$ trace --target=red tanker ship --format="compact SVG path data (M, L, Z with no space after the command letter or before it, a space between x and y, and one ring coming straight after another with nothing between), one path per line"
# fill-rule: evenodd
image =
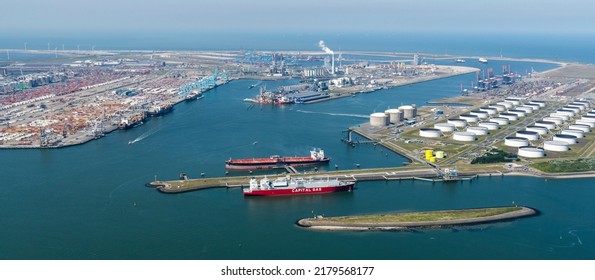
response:
M293 179L288 176L284 178L279 178L271 181L266 177L260 180L260 182L256 179L251 179L249 188L242 189L244 196L274 196L297 195L322 194L326 193L346 191L352 191L356 182L351 181L347 182L335 179L319 180L306 180L302 178L297 178Z
M325 157L323 149L314 149L310 151L310 156L304 156L284 157L276 155L266 158L237 159L231 159L226 161L226 168L231 169L259 169L282 168L287 165L295 167L301 167L329 163L330 158Z

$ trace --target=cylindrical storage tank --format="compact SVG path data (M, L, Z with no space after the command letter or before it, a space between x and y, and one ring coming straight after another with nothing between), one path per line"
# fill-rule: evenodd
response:
M389 122L395 124L400 122L403 121L403 114L400 110L396 109L389 109L385 111L385 116L386 114L389 118Z
M487 128L489 130L495 130L499 129L499 124L496 122L481 122L477 125L479 126Z
M580 104L585 106L585 108L590 108L591 105L590 102L586 101L576 100L571 104Z
M437 138L442 136L442 134L440 130L439 129L431 128L422 128L419 130L419 134L421 137L432 138Z
M493 116L497 114L498 113L497 109L488 107L481 107L480 110L483 111L487 112L490 116Z
M542 119L542 121L551 122L555 123L556 125L560 125L564 123L564 120L562 118L558 117L546 117Z
M595 117L593 116L583 116L582 115L581 120L590 121L591 121L595 122Z
M498 102L497 105L501 105L505 107L507 109L511 109L515 106L510 102L506 101L501 101L503 102Z
M436 162L436 157L433 157L433 156L429 158L429 161L433 163Z
M523 105L526 107L530 107L533 111L536 111L540 109L541 108L538 104L534 104L531 103Z
M455 131L455 127L453 124L447 123L436 123L435 125L434 123L434 128L438 129L442 132L451 132Z
M479 110L473 110L469 112L470 115L474 115L480 118L481 119L486 119L490 116L489 115L487 112Z
M428 159L433 156L434 153L433 150L426 150L425 153L425 158Z
M568 106L564 106L563 108L562 106L562 110L568 110L574 112L575 114L579 114L581 110L580 109L580 108Z
M578 138L583 138L584 136L584 132L581 130L569 129L565 129L561 131L560 134L572 135L577 137Z
M471 127L467 127L466 131L469 132L475 133L478 136L486 135L488 134L488 130L486 127L478 126L469 126Z
M562 113L552 113L551 112L550 117L557 117L563 119L563 121L568 121L570 117L568 114Z
M493 104L489 106L488 107L488 108L492 108L497 110L498 112L502 112L506 111L507 108L505 106L497 104Z
M439 159L441 159L445 157L445 155L444 151L436 151L436 153L435 157Z
M533 131L539 133L540 135L544 135L548 133L548 128L540 126L527 126L526 129L526 131Z
M556 123L547 121L536 121L535 124L535 126L539 126L544 127L548 129L555 129L556 127Z
M479 117L475 115L467 114L463 114L459 116L460 119L464 119L465 120L469 123L475 123L479 122Z
M508 125L510 121L509 120L509 119L501 117L497 117L489 119L490 122L494 122L499 124L500 126L504 125Z
M585 116L595 117L595 113L593 113L589 112L588 114L587 112Z
M545 141L544 144L544 150L549 151L563 152L569 150L569 144L565 142L559 141Z
M587 125L581 124L573 124L569 126L568 129L579 130L584 131L582 132L587 133L591 131L591 127Z
M383 113L374 113L370 115L370 125L376 127L386 126L388 123L388 117Z
M539 101L533 100L528 103L530 104L535 104L539 105L540 108L542 108L546 106L547 102L543 101Z
M527 146L523 146L525 147L519 147L518 154L518 156L529 158L540 158L545 156L545 152L542 148Z
M580 109L582 111L586 110L587 108L588 107L583 104L577 103L575 102L570 104L567 106L572 107L576 107Z
M514 109L512 110L508 110L508 113L510 113L518 115L520 117L525 117L527 113L525 111L521 110L518 110Z
M513 147L517 147L528 146L529 144L529 140L525 138L519 137L506 137L505 139L505 143L503 143L507 146Z
M573 117L577 114L572 110L570 110L563 108L558 110L555 113L566 115L570 117Z
M416 107L409 105L406 105L398 107L399 110L403 112L403 117L406 119L411 119L415 117L416 115Z
M579 119L575 121L575 124L578 124L587 125L592 128L595 127L595 122L594 122L587 120Z
M517 110L521 110L525 112L526 114L530 114L534 111L533 110L531 107L527 106L520 106L515 109Z
M506 118L510 121L515 121L519 119L519 116L515 114L507 113L501 113L500 112L499 117Z
M529 131L523 130L521 131L517 131L516 133L516 137L520 137L525 138L531 141L539 140L540 138L540 137L539 133L533 131Z
M521 101L516 99L507 98L506 97L505 102L508 102L514 105L514 106L518 106L521 105Z
M457 141L461 141L468 142L475 141L477 138L475 133L469 132L454 132L453 135L453 139Z
M570 145L578 144L577 137L573 135L563 134L555 134L553 138L554 141L562 141L567 143Z
M447 123L452 124L456 127L459 128L467 126L467 121L462 119L449 119L448 118Z

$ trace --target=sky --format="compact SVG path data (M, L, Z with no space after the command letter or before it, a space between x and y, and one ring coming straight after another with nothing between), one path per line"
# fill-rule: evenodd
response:
M567 33L595 33L595 2L587 0L548 1L544 0L477 0L473 1L465 0L432 1L428 0L305 0L293 1L271 0L170 0L166 1L148 0L105 0L91 1L69 0L30 0L24 1L4 0L1 6L3 11L0 20L0 33L22 32L33 33L73 31L139 31L168 32L173 31L222 32L360 32L460 32Z

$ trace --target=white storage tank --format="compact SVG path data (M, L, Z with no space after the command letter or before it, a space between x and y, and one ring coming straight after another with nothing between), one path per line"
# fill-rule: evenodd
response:
M486 127L478 126L470 126L469 128L468 126L466 131L469 132L475 133L477 136L481 136L486 135L488 134L488 130Z
M406 119L410 119L414 118L417 114L417 111L415 106L409 105L406 105L398 107L399 110L403 112L403 117Z
M594 113L589 112L584 115L586 116L595 117L595 113Z
M577 114L574 111L563 108L558 110L555 113L566 115L570 117L573 117Z
M505 107L507 109L509 109L513 108L513 104L511 102L504 101L496 103L497 105L501 105Z
M497 104L493 104L489 106L488 107L488 108L492 108L497 110L498 112L502 112L506 111L507 108L505 106Z
M580 109L582 111L586 110L588 108L583 104L582 104L574 102L574 103L569 104L566 106L572 107L576 107Z
M590 102L586 101L578 100L574 100L572 104L580 104L585 106L585 108L590 108L591 105Z
M531 103L523 105L526 107L530 107L533 111L537 111L541 108L538 104L534 104Z
M459 128L467 126L467 121L463 119L449 119L448 118L447 123L452 124L456 127Z
M562 110L568 110L574 112L575 114L579 114L581 110L580 109L580 108L568 106L564 106L563 108L562 106Z
M386 114L389 118L389 122L393 124L396 124L402 121L403 121L403 113L398 109L389 109L385 111L385 116Z
M527 146L523 146L525 147L519 147L518 152L518 156L529 158L540 158L545 156L545 152L544 149L537 147Z
M442 136L441 130L440 129L432 128L422 128L419 130L419 134L421 137L432 138L437 138Z
M548 128L540 126L527 126L526 129L526 131L533 131L539 133L540 135L544 135L548 133Z
M573 135L563 134L555 134L553 138L554 141L560 141L568 143L570 145L578 144L577 137Z
M467 114L463 114L459 116L459 118L467 121L467 123L475 123L479 122L479 117L475 115Z
M505 139L505 143L503 143L507 146L513 147L517 147L528 146L529 144L529 140L525 138L519 137L506 137Z
M515 114L507 113L501 113L500 112L499 117L506 118L510 121L515 121L519 119L519 116Z
M455 127L453 124L447 123L436 123L435 125L434 123L434 128L438 129L442 132L453 132L455 131Z
M564 123L564 120L562 118L558 117L546 117L542 119L542 121L551 122L555 123L556 125L560 125Z
M388 123L388 117L383 113L374 113L370 115L370 125L375 127L379 127L386 126Z
M479 110L473 110L469 112L470 115L474 115L480 118L481 119L486 119L490 116L489 115L487 112Z
M497 109L488 107L482 107L481 106L480 111L484 111L488 113L491 116L493 116L497 114L498 113Z
M533 131L529 131L523 130L521 131L517 131L515 136L525 138L531 141L539 140L540 138L540 137L539 133Z
M510 121L509 120L509 119L502 117L496 117L489 119L490 122L494 122L499 124L500 126L504 125L508 125Z
M489 130L495 130L499 129L499 124L495 122L481 122L477 125L479 126L487 128Z
M559 141L545 141L544 144L544 150L549 151L564 152L569 150L569 144L565 142Z
M535 104L539 105L540 108L542 108L546 106L547 102L543 101L541 101L533 100L528 103L530 104Z
M475 133L469 132L458 132L458 131L453 133L453 139L457 141L461 141L468 142L475 141L477 138Z
M508 102L515 106L517 106L521 105L521 101L517 99L507 98L506 97L505 102Z
M525 111L521 110L511 109L513 110L508 110L508 113L510 113L518 115L520 117L525 117L527 113Z
M587 125L592 128L595 127L595 122L590 121L590 120L579 119L575 121L575 124L580 124Z
M595 122L595 117L593 116L582 116L581 119L587 121L591 121Z
M584 132L585 133L587 133L591 131L591 127L587 125L581 124L573 124L569 126L568 129L580 130Z
M535 126L539 126L544 127L548 129L556 129L556 123L547 121L536 121L535 124Z
M517 110L521 110L525 112L526 114L530 114L534 111L533 110L531 107L527 106L520 106L515 109Z
M557 117L563 119L563 121L568 121L570 117L568 114L558 113L552 113L551 112L550 117Z
M572 135L577 137L578 138L584 138L584 131L580 130L570 129L565 129L561 131L560 134Z

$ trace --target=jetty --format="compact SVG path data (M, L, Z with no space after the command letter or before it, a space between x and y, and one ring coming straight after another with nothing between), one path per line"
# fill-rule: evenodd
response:
M476 224L496 222L538 215L540 212L532 208L521 206L511 206L509 207L479 208L473 209L449 210L422 212L394 213L369 215L355 216L329 217L317 216L313 218L300 219L297 223L299 226L316 229L335 230L405 230L415 228L439 228L451 226L471 225Z

